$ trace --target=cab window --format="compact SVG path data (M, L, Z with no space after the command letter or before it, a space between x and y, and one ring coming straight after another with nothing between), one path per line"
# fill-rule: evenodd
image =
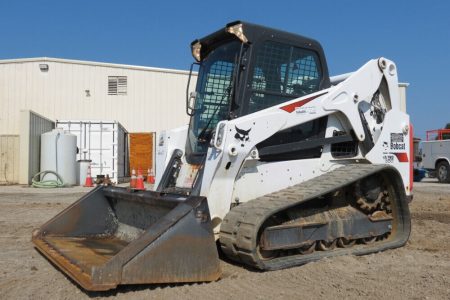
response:
M313 51L292 46L272 41L265 41L257 53L251 81L251 95L248 109L248 113L255 112L281 103L302 96L318 91L322 77L318 55Z

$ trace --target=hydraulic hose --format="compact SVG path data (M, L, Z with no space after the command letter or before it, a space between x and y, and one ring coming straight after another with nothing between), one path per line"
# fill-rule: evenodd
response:
M62 187L66 186L61 176L57 173L53 171L47 170L46 171L42 171L36 174L32 179L32 186L36 188L54 188ZM43 180L44 178L47 174L52 174L56 176L58 178L55 180ZM42 180L39 179L41 174L42 176Z

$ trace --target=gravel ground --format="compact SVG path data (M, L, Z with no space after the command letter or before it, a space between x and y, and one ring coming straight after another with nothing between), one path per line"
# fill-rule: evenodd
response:
M376 254L359 257L348 256L325 259L299 267L279 271L267 272L252 271L228 262L221 261L223 276L219 281L204 284L122 286L112 292L102 293L87 293L82 290L62 273L57 270L42 256L34 249L30 240L32 230L42 224L85 193L88 189L79 187L56 190L40 190L18 186L0 186L0 299L85 299L91 297L97 298L138 299L171 299L175 298L198 299L232 299L248 297L262 299L285 299L289 298L324 299L338 298L355 299L450 299L450 185L439 184L428 179L415 185L415 197L411 205L413 228L410 240L405 247Z

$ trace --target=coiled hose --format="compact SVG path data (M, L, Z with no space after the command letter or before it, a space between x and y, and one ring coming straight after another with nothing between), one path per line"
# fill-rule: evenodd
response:
M33 176L32 181L32 186L36 188L54 188L62 187L66 186L61 176L57 173L53 171L47 170L45 171L40 172ZM55 180L40 180L40 176L42 175L42 179L44 179L47 174L52 174L56 176L58 178Z

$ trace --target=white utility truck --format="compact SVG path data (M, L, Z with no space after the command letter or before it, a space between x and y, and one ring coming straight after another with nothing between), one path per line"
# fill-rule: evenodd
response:
M439 129L437 130L427 131L427 140L421 143L422 155L422 167L435 174L440 183L450 183L450 129Z

